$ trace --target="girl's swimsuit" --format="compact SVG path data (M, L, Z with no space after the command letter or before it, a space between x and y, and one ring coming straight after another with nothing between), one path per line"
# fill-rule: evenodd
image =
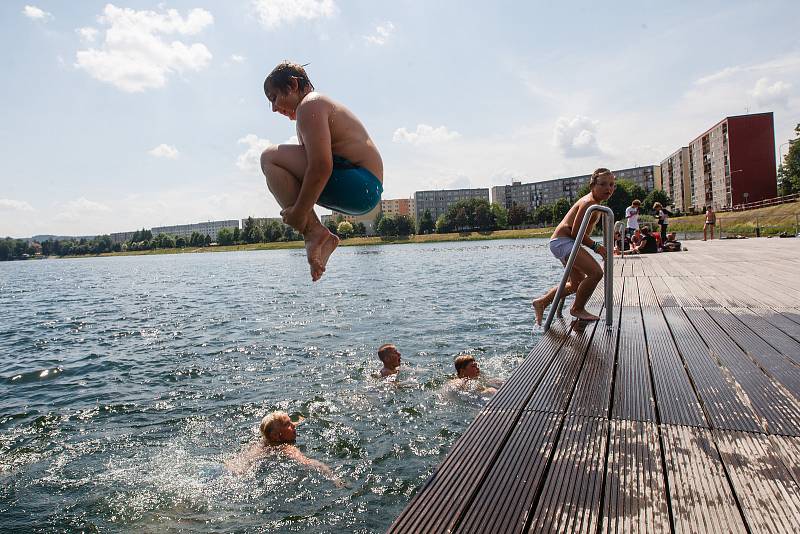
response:
M381 182L375 175L365 168L356 165L341 156L333 155L333 169L330 177L316 204L326 208L350 215L362 215L371 211L380 201L383 190Z

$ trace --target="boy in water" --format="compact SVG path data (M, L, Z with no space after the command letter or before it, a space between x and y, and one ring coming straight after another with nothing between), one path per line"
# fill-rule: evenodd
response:
M268 75L264 83L264 91L273 111L295 121L299 145L282 145L268 147L261 155L261 166L269 188L282 208L281 214L285 223L291 226L303 235L312 280L317 281L324 274L328 259L339 243L339 239L322 224L313 210L314 204L348 214L357 215L368 213L378 204L383 190L383 163L377 148L361 122L348 108L315 90L302 66L288 62L282 62Z
M495 394L497 391L496 387L486 386L476 381L480 376L480 369L474 357L468 354L463 354L458 356L454 360L454 365L457 377L451 381L450 388L459 389L469 387L476 392L491 395Z
M585 213L588 208L610 198L615 189L615 175L607 168L598 168L593 173L590 180L590 192L578 200L570 209L564 218L556 228L549 243L551 253L565 265L576 240L605 259L607 251L603 246L589 237L600 216L599 212L593 213L584 234L579 237L578 232ZM597 285L603 277L603 270L585 249L579 247L570 276L565 288L565 296L576 292L575 300L569 313L579 320L596 321L599 317L586 311L585 305ZM533 301L537 324L541 325L544 310L554 300L558 286L554 286L547 293Z
M378 356L383 364L383 367L380 371L380 376L384 378L391 375L395 375L398 373L401 362L401 355L394 344L383 344L378 350Z
M332 471L328 466L321 462L306 457L294 444L296 440L296 429L297 423L292 422L287 413L282 411L274 411L263 418L260 425L261 440L257 443L253 444L240 455L232 460L226 462L226 467L236 474L243 474L258 460L271 451L276 451L305 466L315 469L334 482L337 486L342 487L342 482Z

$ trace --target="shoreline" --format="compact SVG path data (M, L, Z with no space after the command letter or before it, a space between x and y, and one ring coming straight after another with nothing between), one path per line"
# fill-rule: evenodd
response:
M345 239L341 239L339 246L369 246L467 241L478 241L507 239L549 238L555 227L540 228L512 230L501 230L486 232L473 232L415 235L389 238L375 237L360 237ZM40 259L67 259L124 256L206 253L244 251L267 250L301 249L305 247L303 241L257 243L249 244L201 247L194 247L118 252L95 254L61 256L49 256Z

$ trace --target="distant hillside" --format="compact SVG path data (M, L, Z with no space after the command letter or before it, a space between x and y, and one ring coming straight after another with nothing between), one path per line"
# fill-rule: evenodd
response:
M30 238L19 238L29 241L34 241L41 242L49 240L53 241L58 240L60 241L69 240L77 241L83 238L83 239L90 240L95 238L97 236L68 236L46 235L36 235Z

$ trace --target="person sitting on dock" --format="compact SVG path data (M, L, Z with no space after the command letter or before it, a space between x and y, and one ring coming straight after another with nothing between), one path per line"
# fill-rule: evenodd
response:
M226 462L226 467L236 474L243 474L256 462L271 452L277 452L305 466L316 470L331 480L340 488L343 483L326 464L306 457L294 444L296 440L296 428L299 423L294 423L285 411L274 411L263 418L259 427L261 438L258 443L252 444L242 453L233 459Z
M667 234L667 239L663 246L664 252L670 252L681 251L681 243L676 240L676 232L671 232Z
M607 168L598 168L593 173L590 180L590 192L578 200L571 208L556 228L549 242L551 253L565 265L576 242L584 245L605 259L607 252L604 246L590 238L593 229L600 217L600 213L593 213L583 235L577 235L588 207L601 203L611 197L615 189L615 175ZM582 247L578 247L577 254L565 288L565 296L573 293L577 295L569 313L579 320L597 321L599 316L589 313L585 308L586 303L603 276L603 270L595 259ZM540 326L545 309L553 302L559 286L555 286L546 293L533 301L536 319L536 323Z
M497 392L497 388L492 386L488 386L478 381L480 374L480 369L474 357L469 354L462 354L453 359L457 377L451 381L450 386L456 389L462 389L467 388L477 393L492 395ZM495 381L495 385L501 385Z
M383 364L383 367L380 372L381 377L386 377L391 375L395 375L398 373L401 362L401 354L393 344L384 344L378 349L377 353L379 358Z
M639 244L632 247L632 251L639 254L649 254L658 252L658 244L656 239L648 226L644 225L641 229L641 239Z

